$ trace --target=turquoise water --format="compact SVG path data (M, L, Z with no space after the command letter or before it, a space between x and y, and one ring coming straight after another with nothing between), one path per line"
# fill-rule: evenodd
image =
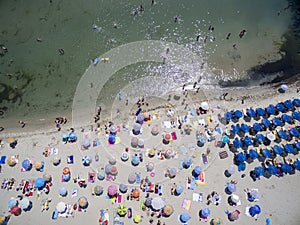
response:
M5 120L11 117L15 117L24 119L37 116L54 116L71 111L73 97L77 84L82 75L91 63L91 59L119 46L133 41L150 40L159 40L173 42L183 45L199 55L216 78L210 82L215 86L219 80L235 80L247 76L247 71L253 66L278 59L280 57L277 53L282 41L282 35L287 31L291 18L291 11L283 9L288 5L287 1L279 0L256 0L250 1L226 0L163 0L156 0L153 6L150 0L141 0L119 1L115 0L89 1L78 0L68 1L16 1L0 0L1 42L8 50L0 59L0 85L0 107L4 113L0 120ZM170 67L163 71L158 64L145 63L127 67L116 73L106 85L99 99L103 102L108 102L125 85L129 82L140 77L149 75L156 76L167 73L169 77L181 71ZM144 8L144 12L133 15L134 10L142 4ZM243 29L247 30L245 36L240 39L239 34ZM182 85L185 80L181 79L171 87ZM60 56L59 49L64 49L64 54ZM226 39L228 33L231 33L230 39ZM209 26L214 27L213 31L209 30ZM178 15L178 22L173 21Z

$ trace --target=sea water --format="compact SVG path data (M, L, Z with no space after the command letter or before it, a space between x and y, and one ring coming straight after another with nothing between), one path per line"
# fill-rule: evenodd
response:
M15 1L4 0L0 2L0 18L1 24L0 43L8 49L0 59L0 105L1 115L0 122L9 118L15 118L24 119L33 117L58 116L71 111L73 98L77 84L85 70L92 64L91 60L121 45L135 41L150 40L158 40L177 43L184 46L200 56L211 74L202 74L204 81L206 76L216 76L215 80L207 81L205 85L218 85L219 80L233 80L245 78L249 70L254 66L281 58L278 53L280 45L283 41L282 35L287 31L291 21L291 12L286 8L289 2L282 0L208 0L155 0L153 6L151 0L92 0L88 1L80 0L66 1L58 0L44 1L22 0ZM194 74L182 74L182 70L175 65L162 67L162 63L146 62L136 64L123 68L111 77L100 93L99 102L108 103L129 83L142 77L166 75L173 81L167 88L172 89L192 80ZM241 38L238 34L245 29L245 35ZM157 85L158 89L167 89L164 85ZM140 4L145 10L140 12ZM178 55L184 59L188 55Z

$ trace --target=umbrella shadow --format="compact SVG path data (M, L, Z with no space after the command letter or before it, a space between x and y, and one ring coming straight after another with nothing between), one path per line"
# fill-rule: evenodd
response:
M251 117L248 116L244 116L243 118L245 122L250 122L251 121Z
M225 125L229 124L229 120L228 122L223 116L223 118L219 118L220 123L224 125Z

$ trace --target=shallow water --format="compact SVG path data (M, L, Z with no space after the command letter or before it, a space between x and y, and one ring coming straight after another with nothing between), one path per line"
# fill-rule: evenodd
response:
M46 115L53 116L62 114L71 110L74 93L78 82L84 72L91 63L91 59L102 54L120 45L135 41L148 40L159 40L173 42L183 45L198 55L205 64L205 69L202 75L204 85L216 85L219 80L233 80L245 77L249 69L258 64L277 59L282 35L287 31L291 18L290 10L284 10L288 3L281 0L259 0L247 1L229 0L225 1L215 0L207 1L191 0L182 1L178 0L156 0L155 5L151 6L151 0L110 1L106 0L88 1L79 0L69 1L20 1L12 1L4 0L0 1L1 43L8 48L8 52L0 58L1 69L0 108L4 113L0 121L12 117L24 119L40 115ZM130 81L147 75L155 76L178 77L168 88L172 89L181 85L185 82L197 80L193 73L187 74L175 65L163 66L157 63L143 63L129 66L117 72L105 86L99 97L100 102L109 102L115 94ZM133 10L137 8L143 3L145 11L136 15L132 15ZM247 30L245 36L240 39L239 34L243 29ZM60 56L59 49L64 49L64 54ZM230 39L226 39L228 33L231 33ZM173 21L177 14L178 22ZM213 31L209 30L209 26L214 27ZM183 59L189 56L181 55ZM162 84L160 88L167 89ZM7 73L13 74L8 78ZM214 77L208 81L207 77ZM42 41L38 42L39 37Z

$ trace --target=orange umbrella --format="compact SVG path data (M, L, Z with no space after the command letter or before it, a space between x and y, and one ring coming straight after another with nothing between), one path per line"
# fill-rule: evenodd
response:
M173 212L173 207L169 205L166 205L163 209L163 214L166 216L170 216Z
M7 161L7 164L12 167L16 165L17 162L16 162L15 158L10 157Z
M42 163L37 161L38 162L35 162L34 166L36 170L40 170L42 167Z
M63 170L63 174L65 175L70 173L70 169L67 167L66 166Z
M132 193L132 197L137 198L140 196L140 191L136 189L136 191L135 189Z

